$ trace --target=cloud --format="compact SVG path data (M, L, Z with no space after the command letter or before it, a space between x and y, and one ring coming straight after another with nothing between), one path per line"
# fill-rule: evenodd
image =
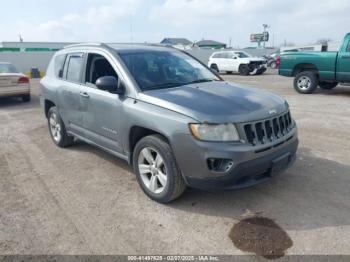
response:
M249 45L249 33L256 33L262 31L262 24L265 23L271 25L271 31L275 38L276 43L282 42L286 38L290 41L298 43L309 43L321 37L330 37L334 39L338 39L349 30L350 18L349 12L350 8L350 1L346 0L329 1L325 0L286 0L282 1L274 0L261 0L257 1L245 0L219 0L215 1L207 0L166 0L160 5L154 7L150 13L150 18L156 22L161 22L168 26L168 32L174 32L177 36L183 31L185 35L191 35L187 32L191 31L192 39L205 38L212 38L227 42L228 38L232 36L234 43Z
M85 12L78 13L78 12L69 13L60 18L42 22L35 25L28 25L21 23L22 29L25 33L27 40L33 39L43 41L63 41L67 42L72 41L124 41L129 40L129 24L124 21L129 20L131 15L135 14L140 6L142 1L140 0L112 0L110 1L106 1L102 4L97 1L88 1L90 8L89 6ZM29 26L37 29L34 31L29 29ZM122 20L124 27L118 25ZM125 29L125 24L127 24L127 29ZM118 32L119 34L112 32Z

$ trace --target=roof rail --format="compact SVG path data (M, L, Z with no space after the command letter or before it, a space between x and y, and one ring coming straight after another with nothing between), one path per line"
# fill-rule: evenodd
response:
M80 44L76 44L68 45L63 47L64 49L68 48L77 47L106 47L107 45L103 43L78 43Z

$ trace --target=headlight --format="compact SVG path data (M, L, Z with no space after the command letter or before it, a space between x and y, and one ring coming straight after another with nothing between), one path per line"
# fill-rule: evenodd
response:
M209 141L214 141L218 142L223 141L239 141L240 139L236 128L234 124L190 124L190 129L194 137L198 139L198 140Z

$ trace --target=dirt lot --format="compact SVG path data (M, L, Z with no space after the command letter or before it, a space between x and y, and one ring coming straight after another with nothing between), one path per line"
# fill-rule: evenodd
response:
M241 191L211 193L188 189L182 198L169 205L161 205L151 201L142 193L129 166L124 162L88 145L82 143L67 149L60 149L54 146L50 139L45 120L40 108L37 94L38 82L33 80L33 101L27 105L15 99L0 99L0 254L246 254L234 246L229 236L234 225L244 218L257 215L272 219L286 232L292 241L286 254L350 254L350 87L339 87L332 91L319 91L313 95L299 95L292 89L292 79L279 77L270 72L262 76L244 77L233 75L224 77L228 80L269 90L283 96L289 101L292 113L299 127L300 147L297 161L294 166L281 176L275 178L269 183Z

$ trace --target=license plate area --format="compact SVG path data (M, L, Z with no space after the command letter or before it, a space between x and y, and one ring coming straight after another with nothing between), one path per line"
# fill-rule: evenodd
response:
M277 175L278 174L282 172L288 165L290 161L290 154L286 154L272 161L271 176Z

